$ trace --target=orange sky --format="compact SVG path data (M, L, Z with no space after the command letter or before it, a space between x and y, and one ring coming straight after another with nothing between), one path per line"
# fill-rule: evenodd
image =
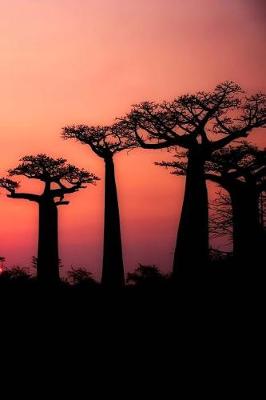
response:
M60 139L60 128L67 124L76 123L100 124L112 122L113 118L129 110L130 104L149 99L168 99L185 92L212 88L219 82L227 79L234 80L249 90L266 90L265 72L266 68L265 49L265 9L263 0L81 0L0 0L0 77L1 81L0 110L1 175L8 168L15 166L19 157L30 153L45 152L54 156L63 156L79 166L89 168L103 178L103 164L89 149L74 142L65 142ZM126 270L133 270L138 262L158 265L165 270L170 270L176 231L182 198L183 179L171 176L164 170L154 166L153 161L163 159L163 153L138 150L128 154L118 154L116 160ZM71 205L60 208L60 237L61 257L66 269L73 265L87 266L98 277L101 261L103 209L103 181L95 187L91 187L72 196ZM7 199L1 190L0 197L0 255L6 256L8 265L30 265L32 256L36 255L37 215L35 205L26 201ZM32 182L26 188L31 189ZM263 144L262 136L258 139Z

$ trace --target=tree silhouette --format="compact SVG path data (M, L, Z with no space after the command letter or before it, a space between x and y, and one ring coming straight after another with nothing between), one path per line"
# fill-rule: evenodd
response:
M266 236L260 220L260 205L259 201L261 193L266 190L266 150L260 150L255 146L244 142L241 146L224 148L212 154L212 158L206 164L206 178L217 183L227 190L230 196L232 208L233 240L234 254L240 265L259 264L265 256Z
M75 139L81 143L89 145L92 151L105 161L105 203L104 226L104 243L103 258L102 277L101 282L105 287L114 288L118 288L124 286L125 282L122 249L119 208L115 176L114 161L113 159L115 154L131 147L132 143L128 139L123 137L123 133L121 129L121 124L118 123L111 126L96 126L78 125L68 126L63 129L63 138L68 139Z
M37 276L40 281L46 283L52 283L59 280L59 265L58 242L58 212L57 207L61 205L66 205L70 202L65 200L65 195L75 192L82 188L85 188L84 184L93 183L98 179L95 175L91 173L67 163L65 159L61 158L54 159L44 154L39 154L35 156L26 156L21 159L21 163L15 168L8 171L10 176L24 176L30 179L36 179L41 181L44 185L44 189L42 194L18 193L19 183L9 178L0 178L0 187L4 188L9 192L8 197L16 199L24 199L38 203L39 213L38 255L37 260Z
M231 199L229 194L224 193L224 191L220 191L216 194L218 195L210 204L210 211L211 209L209 225L210 227L210 232L213 238L223 237L227 237L229 243L233 243L233 217ZM259 200L259 204L258 209L259 217L260 231L264 231L266 235L266 220L265 216L266 206L266 192L264 189L258 196Z
M206 183L204 175L204 167L206 160L210 159L213 152L222 148L238 138L245 137L255 128L265 127L266 119L266 113L265 109L266 99L264 94L259 93L247 98L240 87L232 82L225 82L216 86L213 92L201 92L180 96L173 101L159 104L151 102L145 102L134 106L130 113L123 120L129 136L133 137L140 146L147 149L160 149L179 146L187 150L188 163L187 168L184 199L177 237L173 267L173 275L188 273L196 274L201 273L203 268L207 265L209 243L208 236L208 203Z
M221 237L227 236L230 244L232 241L233 230L232 227L232 220L231 201L229 195L219 191L216 198L208 204L209 212L209 229L210 237L216 238ZM173 157L174 161L167 161L155 162L155 166L156 165L170 169L170 173L174 175L181 176L186 176L187 172L187 152L177 151Z
M218 234L230 231L231 222L233 227L232 231L234 255L239 265L259 264L265 256L266 237L260 215L260 204L259 200L262 192L266 190L266 151L246 142L242 142L238 147L231 146L221 149L213 153L210 159L205 164L205 178L220 185L224 189L228 192L229 197L222 194L216 203L215 208L217 215L215 221L215 228ZM173 168L173 173L179 175L186 175L187 163L184 159L184 153L178 153L174 162L168 162L156 163L162 166Z

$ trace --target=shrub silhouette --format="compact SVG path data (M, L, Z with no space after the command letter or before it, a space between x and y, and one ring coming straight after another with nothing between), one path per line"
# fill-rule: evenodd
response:
M69 272L68 271L68 276L72 284L77 287L91 288L95 288L99 286L98 282L93 278L92 273L81 267L73 268L73 266Z
M4 270L0 275L0 282L1 294L6 289L10 290L14 289L14 290L19 292L19 290L27 290L31 288L34 284L34 280L31 275L27 270L26 268L23 268L19 266L14 266L16 267L9 268Z
M31 279L31 274L25 268L17 266L7 269L1 274L1 279L6 280L4 279L10 280L25 281Z
M168 276L161 273L159 269L154 265L151 266L139 264L139 268L138 266L135 271L131 273L128 273L127 278L127 283L136 286L141 287L145 287L154 288L165 285L166 281L167 283Z

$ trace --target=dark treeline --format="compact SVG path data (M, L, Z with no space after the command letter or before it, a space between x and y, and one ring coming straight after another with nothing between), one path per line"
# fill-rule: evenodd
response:
M265 149L261 149L243 140L254 133L257 129L266 127L266 97L263 93L247 96L239 86L231 81L220 84L211 92L201 92L180 96L170 102L146 102L135 105L129 113L111 126L70 125L63 128L63 139L74 139L89 146L91 150L105 161L105 192L104 241L101 286L108 289L122 288L127 284L128 291L133 287L149 289L153 287L158 288L180 287L180 282L194 282L224 269L229 274L236 270L239 277L243 274L261 274L265 260L266 233L263 222L260 200L266 189L266 156ZM185 190L174 255L172 272L170 276L163 276L155 266L139 266L135 272L125 277L120 226L120 220L114 160L118 152L139 147L146 149L166 149L174 152L174 160L156 163L170 168L172 173L185 176ZM70 203L64 196L84 188L86 184L95 183L98 178L93 174L69 164L63 159L54 159L46 155L22 157L20 165L10 171L8 176L0 180L0 186L8 191L8 197L32 201L38 204L39 212L39 226L37 268L37 283L47 285L59 281L58 227L57 214L58 206ZM210 220L207 181L214 182L227 191L230 205L233 243L233 255L214 257L210 250L209 235ZM81 268L70 273L71 282L61 281L61 285L82 288L99 289L99 285ZM12 179L17 176L24 176L30 179L37 179L44 183L43 193L39 195L19 192L19 183ZM22 279L25 283L26 275L16 270L14 274L6 272L2 274L0 285L4 281ZM33 280L28 276L28 282Z

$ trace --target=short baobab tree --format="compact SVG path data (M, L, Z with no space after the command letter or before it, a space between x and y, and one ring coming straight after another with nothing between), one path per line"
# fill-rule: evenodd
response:
M173 276L188 274L194 276L202 273L208 264L209 241L208 222L208 200L206 182L204 175L205 162L210 158L213 152L223 148L234 140L248 136L254 129L266 126L266 96L260 93L247 97L239 86L232 82L225 82L216 86L215 91L182 95L170 102L157 103L151 102L146 102L133 106L131 112L122 119L130 137L134 138L138 145L146 149L157 149L181 147L187 151L188 161L186 175L185 192L174 255Z
M24 156L17 167L9 170L9 176L5 178L0 178L0 186L9 192L8 197L16 199L23 199L37 203L39 211L39 224L38 245L37 268L37 276L39 280L44 283L51 283L59 281L59 264L58 241L58 206L69 204L69 201L65 200L65 196L86 187L85 185L95 183L98 179L94 174L67 163L65 159L61 158L54 159L44 154ZM10 179L14 176L22 176L40 181L45 185L42 194L37 194L18 192L20 185L17 181Z
M102 276L101 281L104 286L108 288L116 288L123 287L125 283L125 277L123 261L120 221L119 205L118 201L116 181L115 177L114 156L121 151L131 148L133 144L128 138L123 138L123 132L119 123L109 126L94 126L80 125L66 126L63 130L63 139L75 139L81 143L89 146L95 154L104 160L105 166L105 200L104 223L104 242L103 257Z

